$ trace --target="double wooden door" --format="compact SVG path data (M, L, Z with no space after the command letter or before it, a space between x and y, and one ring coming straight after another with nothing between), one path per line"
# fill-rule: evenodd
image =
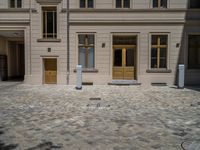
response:
M132 80L134 79L135 69L135 47L127 47L123 46L125 47L114 47L113 50L113 79L126 80Z

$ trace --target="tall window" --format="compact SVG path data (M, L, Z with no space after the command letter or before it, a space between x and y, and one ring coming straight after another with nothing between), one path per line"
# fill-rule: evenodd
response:
M200 35L189 35L188 40L188 68L191 69L200 69Z
M94 0L80 0L80 8L94 8Z
M79 42L79 65L82 65L83 68L94 68L94 35L92 34L81 34L78 36Z
M200 7L200 0L190 0L190 8L195 9L199 9Z
M163 68L167 68L167 57L168 41L168 35L152 35L151 38L151 68L158 68L156 69Z
M9 0L9 7L12 8L21 8L22 6L22 0Z
M56 7L44 7L42 8L43 12L43 38L57 38L57 14L56 10L57 11Z
M153 8L167 8L167 0L153 0Z
M116 0L116 8L130 8L130 0Z

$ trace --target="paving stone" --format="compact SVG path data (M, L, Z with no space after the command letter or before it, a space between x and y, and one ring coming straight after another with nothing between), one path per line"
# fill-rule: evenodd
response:
M157 149L166 150L174 150L181 149L181 143L184 141L198 141L194 143L186 143L185 147L191 150L195 150L200 147L198 142L200 135L200 110L199 108L200 94L199 90L186 88L181 90L174 88L149 86L151 87L139 86L83 86L83 89L79 91L75 90L74 86L48 85L27 85L16 82L0 82L0 149L5 147L18 150L24 149L27 150L47 149L76 150L118 150L153 150Z

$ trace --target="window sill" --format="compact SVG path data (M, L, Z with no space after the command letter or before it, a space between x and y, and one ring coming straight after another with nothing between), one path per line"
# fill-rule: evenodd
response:
M84 73L98 73L98 69L91 69L85 68L81 71ZM74 72L77 72L76 68L75 70L74 68Z
M45 38L41 39L37 39L37 42L61 42L61 39L50 39L52 38L48 39L43 39Z
M171 73L173 71L170 69L149 69L145 71L148 73Z

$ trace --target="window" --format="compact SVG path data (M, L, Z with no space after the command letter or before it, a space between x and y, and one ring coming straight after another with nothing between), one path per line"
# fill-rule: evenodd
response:
M167 57L168 41L168 35L152 35L151 38L151 68L158 68L156 69L163 68L167 68Z
M116 0L116 8L130 8L130 0Z
M22 0L10 0L9 3L10 8L21 8L22 6Z
M43 38L57 38L57 12L56 7L44 7L42 8L43 12Z
M190 8L195 9L199 9L200 7L200 0L190 0Z
M78 36L79 44L79 65L82 65L83 68L94 68L94 35L92 34L81 34Z
M188 38L188 68L191 69L200 69L200 35L189 35Z
M153 0L153 8L167 8L167 0Z
M80 8L93 8L94 6L94 0L80 0Z

